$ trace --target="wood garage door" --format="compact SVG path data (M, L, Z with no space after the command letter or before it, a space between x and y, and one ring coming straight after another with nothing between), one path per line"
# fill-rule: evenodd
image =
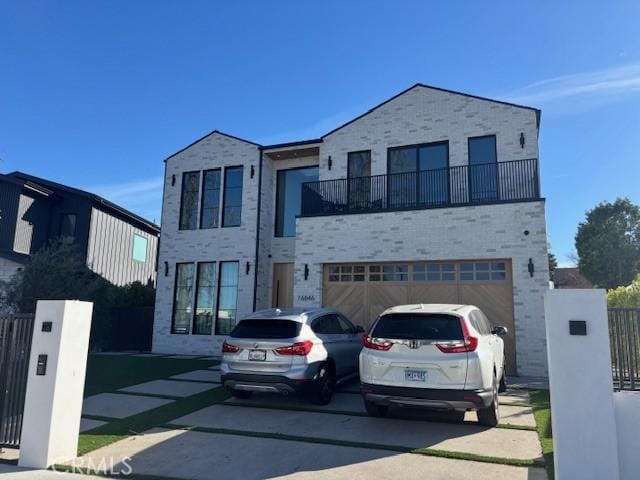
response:
M339 309L356 323L368 328L381 312L394 305L418 303L451 303L476 305L486 314L492 325L505 325L510 332L505 338L507 373L516 374L515 334L513 306L512 270L510 260L494 259L473 261L404 262L386 263L328 264L324 267L323 305Z

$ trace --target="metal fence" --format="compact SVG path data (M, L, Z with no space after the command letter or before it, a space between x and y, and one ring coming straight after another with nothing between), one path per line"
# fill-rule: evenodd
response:
M0 447L8 446L13 447L19 446L26 389L34 319L34 315L11 315L9 316L0 316Z
M115 351L151 351L153 333L154 307L120 307L111 309L111 333L110 350Z
M608 312L614 388L621 390L640 390L640 308L610 308Z
M304 183L302 187L301 216L311 216L431 208L507 202L536 199L540 197L537 159L522 160L474 165L467 165L402 173L351 178L345 178Z

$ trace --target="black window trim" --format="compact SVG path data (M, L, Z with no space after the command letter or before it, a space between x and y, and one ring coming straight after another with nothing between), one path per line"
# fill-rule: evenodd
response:
M291 236L277 235L278 215L278 206L277 202L280 188L279 176L280 172L285 172L298 170L302 170L312 168L317 168L319 174L319 164L314 164L310 165L294 167L277 169L276 168L275 173L276 185L274 203L275 209L274 215L273 232L273 238L295 238L296 235Z
M62 237L63 218L67 217L68 216L74 216L73 234L65 237L76 238L77 228L77 224L78 214L74 212L61 212L59 217L58 236Z
M396 146L387 148L387 167L386 175L393 175L390 171L390 152L395 151L409 149L416 149L416 199L420 198L419 178L420 154L419 152L420 148L441 145L446 145L447 160L446 167L445 167L447 175L447 198L446 203L451 204L450 167L450 143L449 139L430 142L406 145ZM390 181L387 184L387 198L390 199Z
M355 154L359 154L368 153L369 155L369 165L371 169L372 159L372 150L370 149L367 149L363 150L351 151L347 152L347 178L363 178L361 177L351 177L350 172L351 169L349 159L350 155ZM371 177L371 171L370 173L369 177L370 175Z
M242 208L244 203L243 199L245 187L244 176L244 164L239 164L237 165L230 165L224 167L223 178L221 178L222 197L221 218L221 228L227 228L242 227ZM242 169L242 190L240 210L240 221L238 225L225 225L225 215L227 187L227 170L233 170L236 169Z
M175 317L176 309L175 309L177 293L178 269L178 265L186 265L190 264L197 268L196 262L176 262L175 264L173 297L172 308L171 331L171 335L191 335L191 321L189 325L188 331L184 332L175 332ZM194 301L195 290L192 294L192 306Z
M497 134L493 133L495 134L491 134L476 136L472 136L467 138L467 165L471 166L470 144L472 139L473 140L488 138L494 138L494 151L496 162L485 163L487 164L494 163L499 163L498 157L497 146ZM477 165L484 165L482 164L474 164Z
M178 231L186 231L197 230L200 222L199 216L200 204L200 193L203 175L201 170L191 170L182 172L181 184L180 185L181 192L179 210L179 216ZM197 173L199 176L198 189L199 187L198 195L196 196L198 204L196 206L196 228L192 229L183 229L182 226L183 212L183 208L185 189L184 187L185 183L185 179L186 175L192 174Z
M197 335L212 336L214 333L214 324L212 321L211 330L209 333L195 333L195 324L197 316L197 305L199 285L199 267L201 264L212 263L214 266L214 276L213 281L214 283L213 288L215 293L217 289L216 281L218 277L218 261L200 261L195 263L195 268L194 283L195 283L193 299L193 311L190 334L193 335ZM213 301L212 314L213 319L216 319L217 303L218 298L214 295Z
M222 167L215 167L217 168L204 169L201 173L201 177L200 186L201 184L199 199L199 208L198 229L207 230L221 227L221 222L222 210L221 205L222 195L219 196L218 203L218 212L217 225L214 227L204 227L202 226L204 203L205 183L205 177L207 172L218 171L220 172L220 180L219 189L222 194L223 186L223 176Z
M236 316L235 320L237 326L238 320L237 314L238 308L237 309L238 301L238 294L240 283L240 260L217 260L217 279L215 303L215 321L213 327L213 336L227 336L230 334L221 334L217 333L217 329L219 318L220 290L222 283L222 265L225 263L236 263L238 266L237 270L236 289L236 309L235 307Z

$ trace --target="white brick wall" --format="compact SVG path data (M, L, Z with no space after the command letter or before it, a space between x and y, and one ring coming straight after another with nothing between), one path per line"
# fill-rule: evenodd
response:
M238 295L237 314L241 317L251 312L253 307L254 272L257 211L259 150L257 146L219 133L213 133L186 150L168 159L166 164L158 271L154 327L153 350L157 352L188 353L218 353L222 338L203 335L181 335L171 334L172 305L176 262L239 261ZM240 227L232 227L201 230L178 230L182 175L183 172L244 165L242 214ZM246 262L250 262L250 274L245 275ZM169 264L168 276L164 275L165 261ZM250 178L251 164L255 172L254 178ZM175 185L170 185L175 174ZM220 185L223 189L224 174Z
M322 297L322 264L333 262L350 262L487 259L495 258L512 259L517 360L519 375L546 376L545 327L544 323L543 296L549 281L544 201L533 202L372 214L299 218L297 222L295 283L294 298L309 296L316 300L297 304L315 306L320 305ZM536 266L534 276L530 277L527 266L530 257ZM304 281L304 264L309 265L309 278Z

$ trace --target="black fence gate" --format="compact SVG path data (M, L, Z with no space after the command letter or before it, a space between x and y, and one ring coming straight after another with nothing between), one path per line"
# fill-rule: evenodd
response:
M31 345L34 320L34 315L10 315L8 316L0 316L0 447L19 447L27 380Z
M614 384L614 388L621 390L640 390L640 308L609 308L608 313L609 321L610 343Z
M113 351L150 351L152 346L154 314L154 307L122 307L111 309L111 340L109 349Z

